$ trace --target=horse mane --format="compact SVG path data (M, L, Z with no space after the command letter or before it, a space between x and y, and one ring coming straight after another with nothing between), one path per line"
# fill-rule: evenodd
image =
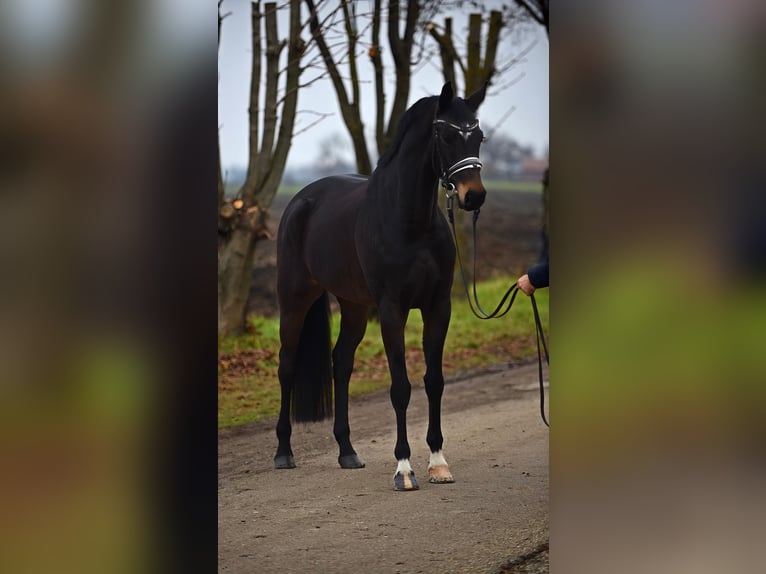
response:
M390 163L396 155L400 148L405 135L416 120L420 119L424 116L431 120L433 113L427 114L427 108L434 108L439 96L430 96L422 98L413 104L400 118L394 140L388 148L379 159L376 167L380 168L384 167Z

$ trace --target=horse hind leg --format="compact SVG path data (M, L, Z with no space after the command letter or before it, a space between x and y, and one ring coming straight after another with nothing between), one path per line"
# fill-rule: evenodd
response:
M305 319L308 311L316 298L316 294L303 294L290 299L288 305L286 300L282 301L280 312L280 346L278 375L280 384L281 396L280 412L276 428L278 443L276 454L274 458L274 465L276 469L288 469L295 468L294 456L291 447L291 405L295 383L295 378L298 356L298 350Z
M339 446L338 464L345 469L364 468L365 464L359 458L350 441L350 430L348 416L348 395L349 383L353 368L355 351L362 339L366 330L368 307L347 300L339 299L341 311L341 324L339 336L333 351L333 367L335 398L335 406L334 435Z
M291 446L291 439L292 427L290 418L292 393L294 381L294 373L297 348L303 321L303 317L293 312L291 313L282 313L280 317L280 332L281 346L279 354L279 363L278 374L280 385L281 395L280 412L276 428L278 445L274 460L275 469L290 469L296 467Z
M301 341L308 313L320 310L312 308L322 292L316 285L312 285L310 273L303 260L303 239L308 218L311 212L309 201L297 198L286 209L281 221L277 247L278 272L277 281L280 315L280 345L278 373L281 391L281 401L280 412L276 430L278 445L274 461L276 469L295 468L295 463L291 446L291 406L294 413L298 401L296 395L296 376L300 378L299 354L301 350ZM327 339L327 347L329 356L329 333ZM306 405L304 401L298 410L302 410ZM311 321L316 327L321 321ZM307 415L311 415L311 409L309 404ZM308 345L317 350L318 345Z

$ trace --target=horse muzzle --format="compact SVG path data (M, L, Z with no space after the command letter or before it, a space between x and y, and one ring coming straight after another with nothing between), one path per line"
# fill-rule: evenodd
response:
M486 197L486 190L482 188L477 191L471 188L466 191L464 196L459 202L460 207L467 211L474 211L480 208L484 204Z

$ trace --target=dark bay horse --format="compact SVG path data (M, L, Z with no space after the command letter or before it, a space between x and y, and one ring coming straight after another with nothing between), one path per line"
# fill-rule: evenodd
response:
M405 419L412 389L406 372L404 330L410 309L421 309L423 321L423 347L426 366L424 381L429 404L429 420L426 440L430 449L429 482L441 483L454 482L443 454L440 415L443 387L442 356L451 313L451 290L455 257L452 235L437 202L439 182L463 210L474 211L483 204L486 193L480 177L479 147L483 138L475 112L484 99L486 86L465 99L455 97L450 83L446 83L440 96L425 97L411 106L401 117L395 139L370 177L356 175L334 176L315 181L298 192L285 209L278 232L277 255L281 346L279 360L281 407L277 428L276 469L295 468L291 442L291 403L293 419L298 422L322 420L332 414L332 385L334 380L334 434L339 446L339 463L342 468L364 468L351 443L348 416L348 389L356 349L365 334L369 307L377 305L391 379L390 396L397 422L395 490L416 490L418 486L411 466ZM337 342L331 353L328 291L337 297L341 311L341 327Z

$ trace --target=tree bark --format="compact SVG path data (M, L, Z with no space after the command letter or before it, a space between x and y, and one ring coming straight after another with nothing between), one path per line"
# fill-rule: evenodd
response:
M479 81L479 76L482 70L481 55L481 44L482 18L481 14L476 13L469 16L469 30L467 46L467 61L465 79L465 92L466 96L472 93L480 86Z
M373 65L375 81L376 113L376 132L375 130L377 151L380 157L386 148L385 125L385 103L386 101L384 83L384 71L382 59L382 48L380 42L381 0L375 0L373 11L372 34L372 44L369 55Z
M217 136L217 169L218 191L218 209L220 210L223 204L225 193L222 172L220 146L220 131ZM221 4L223 0L219 0L218 5L218 50L220 47L220 41L222 21L227 16L222 16L220 10Z
M251 11L252 33L252 49L251 82L248 114L249 112L249 147L250 153L246 178L242 191L249 190L255 191L259 177L259 169L260 165L257 156L259 148L260 98L262 50L261 29L262 14L260 10L260 1L252 2Z
M438 44L443 66L443 74L444 80L453 82L453 86L457 92L454 71L454 63L458 65L463 74L464 84L464 93L466 97L482 87L486 82L491 80L495 72L495 64L501 32L504 25L502 13L498 11L492 11L490 15L489 26L484 52L484 57L482 62L482 15L477 13L469 15L469 32L465 60L460 55L453 44L451 35L452 25L452 18L445 18L445 34L440 34L434 25L429 27L430 34Z
M455 63L459 62L462 67L462 63L455 49L452 39L452 17L445 17L444 34L440 34L434 24L429 24L428 29L429 33L436 41L439 45L442 64L442 70L444 79L452 84L453 88L457 89L455 70Z
M396 77L396 84L393 102L384 139L384 148L378 150L381 155L388 147L394 138L400 117L406 111L409 97L411 73L410 63L415 30L420 14L420 2L416 0L408 0L404 37L399 37L399 29L400 9L398 0L389 0L388 29L389 43L394 61Z
M246 180L239 192L241 201L231 202L222 201L219 206L218 275L218 335L239 334L245 330L247 304L251 285L255 246L258 240L272 237L267 226L268 212L281 180L292 139L297 103L302 47L300 36L300 0L290 0L289 42L278 40L276 3L267 3L263 14L260 10L260 2L252 2L252 49L253 57L250 100L250 148ZM265 114L260 141L259 136L261 61L264 55L261 49L261 28L264 24L266 40ZM280 114L278 98L279 68L279 56L285 45L289 46L285 88Z
M266 71L265 102L262 139L259 153L257 155L257 160L259 179L262 180L269 170L271 163L278 118L277 111L277 81L268 81L279 76L279 60L284 44L278 39L276 4L268 2L265 6L266 58ZM256 188L244 188L243 198L251 205L256 192Z
M281 181L289 151L291 146L298 101L299 79L301 73L300 62L304 44L300 36L301 25L300 12L300 0L290 0L290 37L288 45L288 63L286 75L285 94L282 102L281 121L276 146L273 151L262 149L261 153L270 153L269 172L264 176L256 197L256 203L264 214L268 211Z
M334 58L325 38L319 20L315 3L311 0L304 0L310 12L309 26L313 37L317 44L336 93L342 117L353 144L358 172L367 175L371 174L372 168L364 133L364 125L361 118L359 106L358 76L356 72L356 57L354 52L356 43L356 37L351 25L348 3L351 0L342 0L343 13L349 53L350 70L352 78L352 99L350 99Z
M495 71L495 63L501 30L503 26L502 12L497 11L492 11L490 15L489 29L488 30L485 54L480 81L475 89L479 89L486 82L490 81L494 75ZM470 92L467 89L466 96L476 90Z

